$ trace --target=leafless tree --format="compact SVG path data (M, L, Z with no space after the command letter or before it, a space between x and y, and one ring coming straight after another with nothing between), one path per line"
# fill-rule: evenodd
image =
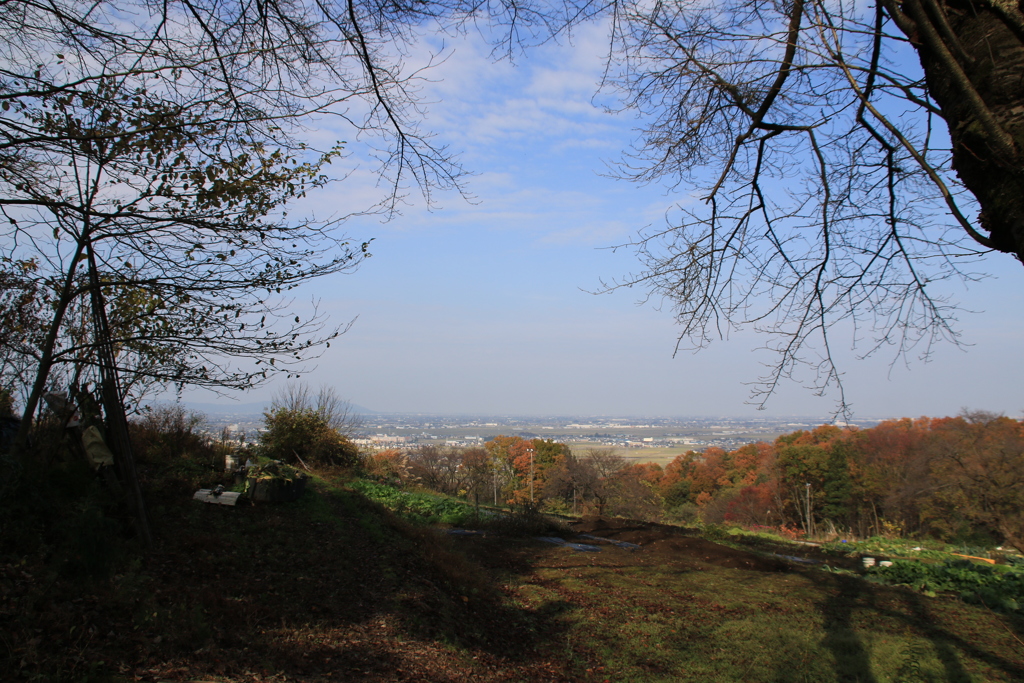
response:
M463 451L453 446L440 446L425 444L418 447L410 452L410 467L425 486L431 489L452 495L456 495L466 482L469 472L463 466Z
M597 506L597 514L602 514L611 497L615 494L618 485L617 476L625 466L625 461L612 450L604 449L589 449L581 458L572 453L563 456L548 470L544 493L545 497L563 497L568 498L579 494L581 502L591 501Z
M762 407L780 383L809 369L814 389L838 388L840 411L847 408L834 358L835 331L852 334L854 346L863 357L884 349L903 359L914 352L927 359L935 341L959 341L955 303L935 285L943 280L972 280L984 276L977 259L993 250L1024 258L1024 13L1017 5L996 0L881 0L873 5L846 1L798 0L654 1L625 0L612 5L613 45L605 84L620 94L623 109L637 113L643 122L636 145L620 166L618 176L641 182L661 181L687 192L661 229L647 229L622 248L634 248L645 267L640 272L606 284L606 289L637 287L671 308L682 329L676 349L700 348L740 326L766 333L778 358L752 395Z
M354 411L350 402L341 398L334 387L322 384L315 394L306 382L287 383L273 398L271 404L271 411L282 410L296 413L309 412L313 413L326 425L341 435L350 439L363 425L362 417Z
M586 451L582 459L586 464L594 470L598 477L605 479L611 478L626 466L624 459L613 449L591 448Z
M471 447L462 452L462 462L460 475L467 490L473 497L474 501L478 506L481 495L486 499L493 482L493 466L488 453L484 448Z

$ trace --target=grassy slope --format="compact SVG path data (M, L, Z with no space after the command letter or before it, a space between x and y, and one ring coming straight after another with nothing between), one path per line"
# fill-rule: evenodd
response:
M668 547L581 553L528 540L492 537L451 539L405 523L338 482L320 482L297 503L229 508L202 505L189 500L194 482L163 480L151 497L157 548L138 559L122 558L109 578L88 580L56 571L53 552L17 556L7 552L0 561L0 680L219 680L630 681L1024 681L1024 623L948 598L928 599L917 594L818 571L773 571L738 568Z
M601 556L556 556L540 562L536 573L523 581L516 590L523 604L542 612L560 604L567 648L597 653L611 680L776 681L1011 681L1024 679L1024 648L1000 618L949 599L930 600L910 591L876 586L854 577L832 575L819 571L781 573L718 567L697 562L629 565L616 556L624 551L607 551Z

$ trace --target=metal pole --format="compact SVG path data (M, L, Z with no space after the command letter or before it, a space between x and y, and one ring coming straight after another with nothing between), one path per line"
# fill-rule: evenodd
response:
M530 497L531 505L534 501L534 454L535 452L533 448L529 448L528 451L530 455Z

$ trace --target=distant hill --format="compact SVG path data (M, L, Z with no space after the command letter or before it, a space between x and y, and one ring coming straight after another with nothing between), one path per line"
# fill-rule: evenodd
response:
M225 399L224 401L216 403L190 402L182 402L187 409L210 415L260 415L270 406L271 401L239 403ZM376 412L354 404L350 406L353 413L364 415L378 414Z
M190 402L186 401L181 404L187 409L210 415L220 415L231 414L254 415L261 414L269 405L270 401L258 402L251 402L243 403L224 400L223 402L211 403Z

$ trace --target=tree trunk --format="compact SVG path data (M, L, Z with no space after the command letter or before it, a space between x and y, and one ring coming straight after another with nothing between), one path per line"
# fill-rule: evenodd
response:
M931 96L939 106L949 129L952 146L952 167L981 205L977 223L989 234L986 246L1015 255L1024 262L1024 15L1019 4L1011 0L989 0L985 3L966 0L906 0L899 7L911 21L901 25L918 52Z
M1010 545L1019 552L1024 553L1024 536L1021 536L1020 529L1005 523L997 523L995 526L999 532L1003 535L1004 541L1004 545Z
M75 289L75 279L79 258L83 253L85 245L85 238L78 240L75 252L70 262L60 294L56 303L50 325L40 353L40 357L33 386L28 396L20 425L12 449L16 457L20 457L27 444L35 413L49 377L49 372L53 365L56 341L62 327L67 309L76 294Z

